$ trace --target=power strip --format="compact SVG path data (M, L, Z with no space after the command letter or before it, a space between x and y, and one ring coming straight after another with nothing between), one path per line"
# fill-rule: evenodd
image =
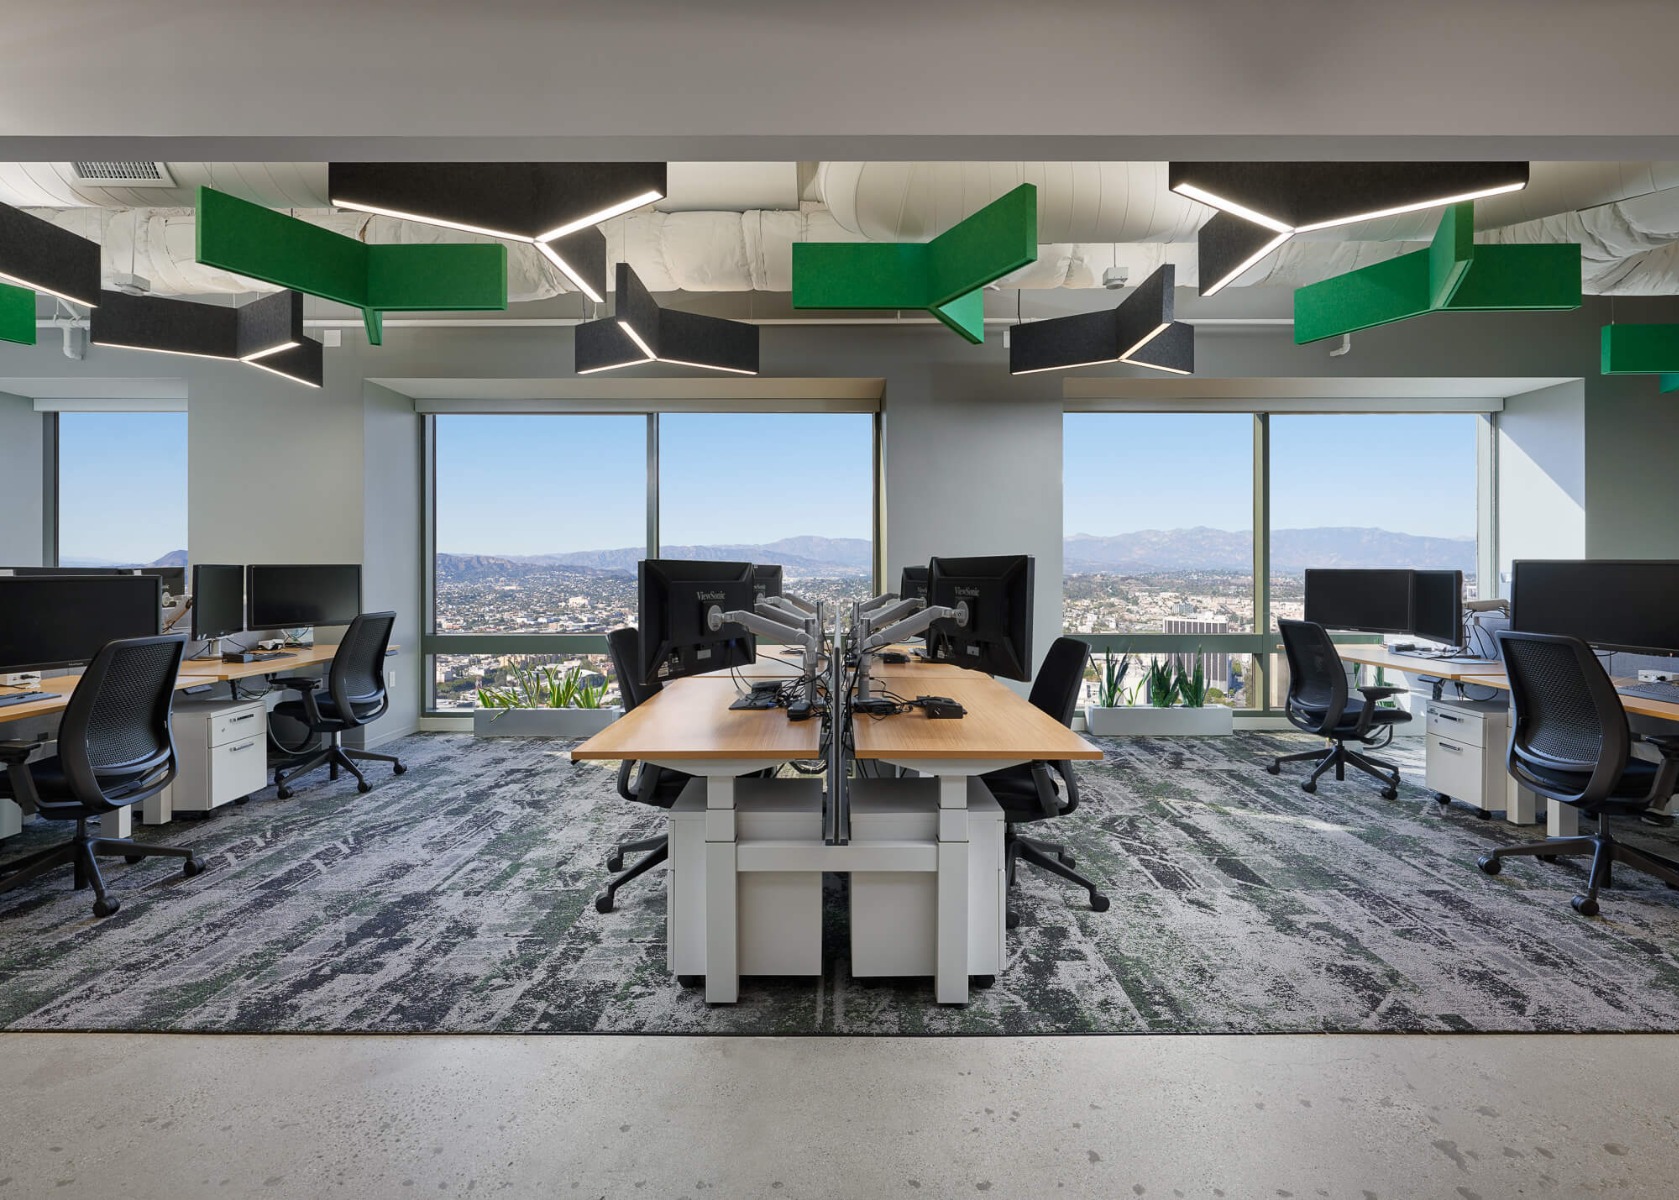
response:
M1639 669L1636 674L1639 682L1679 683L1679 670L1651 669Z

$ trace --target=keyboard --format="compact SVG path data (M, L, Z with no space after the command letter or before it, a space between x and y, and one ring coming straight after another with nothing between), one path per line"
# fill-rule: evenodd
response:
M1679 683L1652 681L1617 685L1616 690L1620 695L1648 700L1661 701L1679 704Z
M7 707L15 705L59 698L57 693L39 692L13 693L0 693L0 707Z

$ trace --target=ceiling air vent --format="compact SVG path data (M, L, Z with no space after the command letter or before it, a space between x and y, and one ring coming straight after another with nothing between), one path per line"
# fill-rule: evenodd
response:
M99 162L84 161L71 163L78 183L108 187L148 187L171 188L176 185L164 162L119 161Z

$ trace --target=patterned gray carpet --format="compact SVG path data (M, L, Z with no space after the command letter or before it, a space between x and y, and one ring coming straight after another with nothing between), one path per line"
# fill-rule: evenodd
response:
M1109 741L1105 763L1084 769L1086 806L1056 830L1114 899L1107 914L1088 912L1081 894L1026 869L1005 974L963 1010L933 1005L930 980L861 984L846 975L843 897L831 887L827 975L819 980L745 980L740 1005L713 1009L665 975L663 874L652 874L621 892L619 912L600 916L591 905L612 843L658 829L660 814L618 801L605 766L569 764L564 742L421 735L400 744L411 771L363 796L321 774L288 802L264 792L247 805L139 835L197 847L212 869L192 881L158 861L108 869L122 912L98 922L66 874L0 898L0 1027L14 1029L438 1032L594 1031L887 1034L915 1033L1650 1030L1679 1028L1679 895L1630 871L1621 873L1595 921L1568 909L1582 868L1517 861L1495 880L1473 866L1480 849L1534 836L1459 808L1439 810L1420 786L1420 738L1401 743L1396 754L1413 780L1392 803L1354 778L1309 796L1260 769L1269 754L1310 744L1278 735ZM63 836L63 829L34 822L2 851L7 860Z

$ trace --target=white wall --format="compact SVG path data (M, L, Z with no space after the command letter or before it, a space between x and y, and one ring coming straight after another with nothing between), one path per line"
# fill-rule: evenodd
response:
M1497 420L1499 442L1497 501L1499 572L1509 572L1511 561L1521 558L1580 558L1586 555L1585 391L1583 382L1575 381L1509 398ZM1502 586L1485 594L1508 594Z
M375 384L365 384L362 498L363 543L358 560L363 563L363 608L368 612L393 610L398 614L391 642L409 649L388 666L391 707L385 718L367 732L367 744L376 744L415 727L421 712L424 685L422 659L417 652L423 623L420 600L423 565L421 494L422 446L421 427L410 399Z
M43 547L43 415L34 411L31 398L0 392L0 480L4 481L4 505L0 507L0 565L29 566L41 564Z

